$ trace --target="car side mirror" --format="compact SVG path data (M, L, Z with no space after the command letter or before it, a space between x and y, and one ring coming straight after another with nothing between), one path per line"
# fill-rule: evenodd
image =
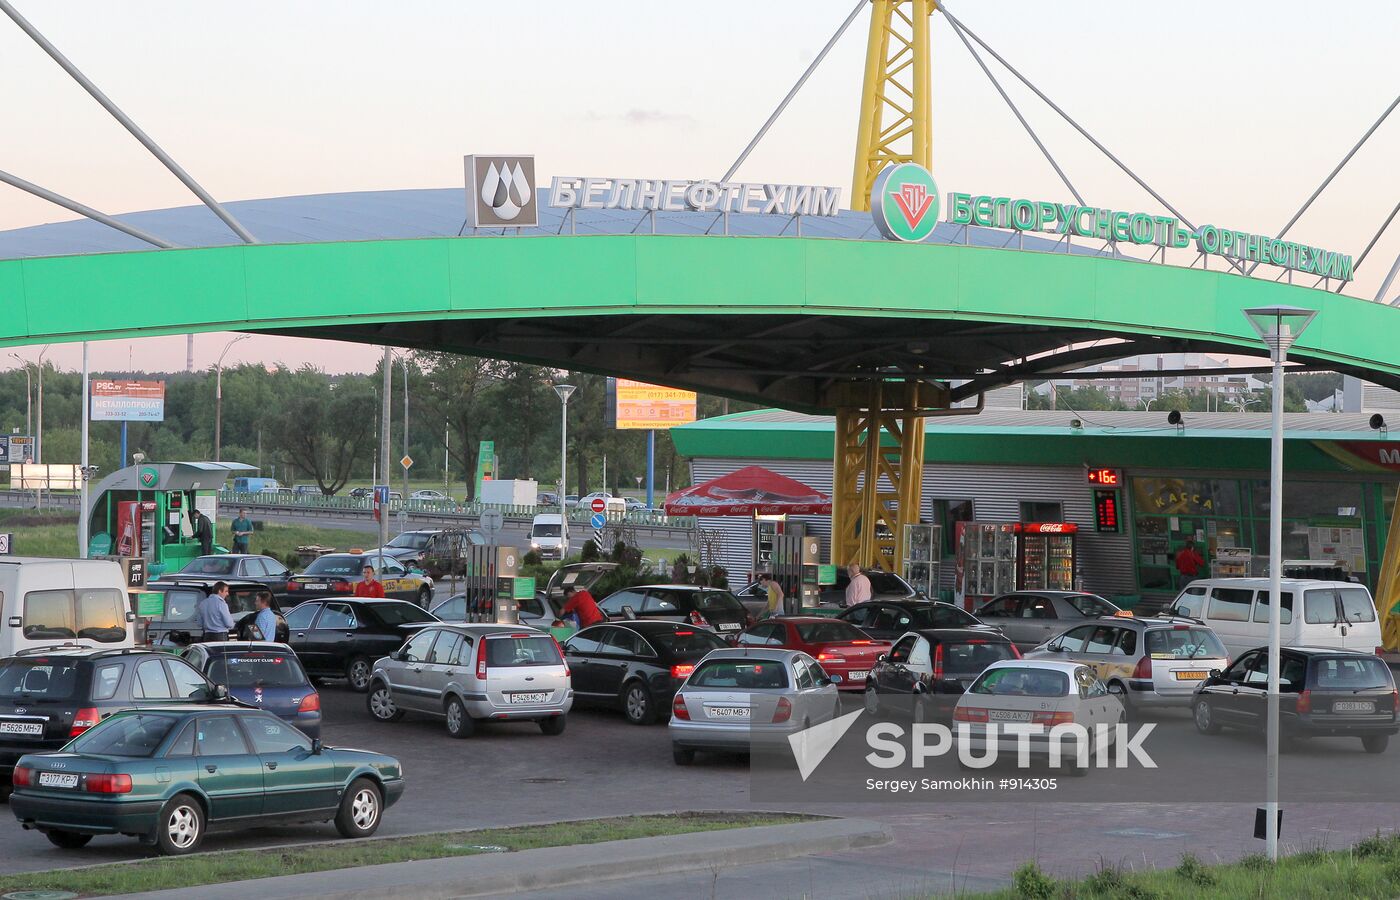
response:
M224 685L220 684L214 684L211 691L212 697L215 701L220 701L227 700L229 696L228 688Z
M312 754L318 756L322 754L324 747L321 738L314 738L312 741L312 748L311 750Z
M1218 669L1211 669L1208 674L1211 679L1216 680L1220 679L1222 676L1222 670Z
M889 658L889 653L881 654L877 657L877 662L887 662Z
M1064 646L1060 644L1052 644L1047 647L1047 649L1053 652L1064 652L1065 650Z
M824 686L827 686L839 684L843 681L843 677L839 674L830 674L824 681Z
M403 661L404 657L402 650L395 650L389 654L389 658L394 661Z
M624 618L629 620L633 620L637 619L637 613L631 605L623 605L621 611Z

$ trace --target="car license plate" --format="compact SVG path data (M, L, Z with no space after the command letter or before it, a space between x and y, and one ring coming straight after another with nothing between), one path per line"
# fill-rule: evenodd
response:
M1029 711L992 710L989 713L989 721L999 721L1030 722L1033 714Z
M549 692L516 692L509 695L511 704L525 704L546 702L550 696Z
M43 787L74 788L77 786L79 778L77 774L63 773L43 772L39 774L39 784Z
M33 736L42 736L43 732L43 724L34 722L0 722L0 734L7 734Z
M1203 671L1177 671L1174 673L1177 680L1182 681L1199 681L1204 680L1207 676L1207 672Z
M745 719L750 718L750 709L746 707L710 707L709 712L710 718L741 718Z
M868 670L855 670L849 672L848 680L865 679L868 675Z
M1333 703L1332 710L1336 713L1373 713L1375 710L1375 701L1337 701Z
M737 623L720 623L716 625L718 631L734 631L740 629L740 625Z

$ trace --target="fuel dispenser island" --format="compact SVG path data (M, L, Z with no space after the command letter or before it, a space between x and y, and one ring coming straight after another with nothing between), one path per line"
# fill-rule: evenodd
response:
M465 599L465 617L467 622L480 623L518 624L522 601L531 605L535 597L535 578L519 576L522 554L518 548L490 545L471 545L463 548L465 557L464 574L461 579L461 593ZM454 587L459 580L453 578Z
M217 522L217 496L232 473L255 470L250 466L238 463L208 462L143 463L122 469L101 480L91 492L88 545L92 554L145 559L147 576L153 578L179 570L202 552L194 533L193 511L198 510L210 519L214 545L218 545Z

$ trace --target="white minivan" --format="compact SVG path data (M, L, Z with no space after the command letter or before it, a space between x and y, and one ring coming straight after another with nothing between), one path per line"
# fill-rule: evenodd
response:
M1366 586L1350 582L1284 578L1281 582L1281 645L1350 649L1363 652L1379 652L1382 643L1381 630L1373 599ZM1244 651L1267 644L1269 636L1269 578L1217 578L1192 581L1167 609L1169 613L1200 619L1214 630L1233 659Z
M562 545L562 519L559 513L538 514L533 517L530 534L530 549L545 559L555 558L562 559L567 555Z
M132 613L121 566L115 561L0 556L0 658L12 656L23 649L69 643L108 649L135 647Z

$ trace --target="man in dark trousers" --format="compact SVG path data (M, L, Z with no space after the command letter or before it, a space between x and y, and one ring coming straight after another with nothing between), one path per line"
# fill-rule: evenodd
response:
M200 510L196 509L192 511L193 519L193 535L200 545L202 555L210 555L213 551L213 544L212 523Z

